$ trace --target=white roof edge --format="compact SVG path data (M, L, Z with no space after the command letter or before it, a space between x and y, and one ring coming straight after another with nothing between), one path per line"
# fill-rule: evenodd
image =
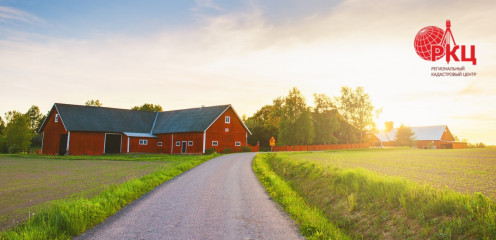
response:
M234 112L242 124L248 132L251 136L252 135L251 131L249 129L245 124L242 119L231 105L228 106L231 107Z
M235 113L237 117L240 121L245 129L247 130L250 135L252 135L251 131L249 129L244 123L232 106L233 105L229 104L224 111L223 110L216 119L203 131L206 132L213 124L214 123L219 119L222 114L230 108L232 108L233 112Z
M128 132L124 132L122 133L129 137L145 137L158 138L157 136L149 133L142 133Z
M230 106L231 107L230 103L217 117L217 118L214 119L210 125L203 131L206 132L213 124L214 123L215 123L226 110L227 112L227 108L228 110Z
M54 106L57 111L59 116L66 131L69 131L66 127L63 119L61 114L56 105L55 103ZM48 120L48 115L47 118Z
M155 120L154 121L152 127L150 131L150 134L153 134L154 127L155 127L159 112L156 112Z

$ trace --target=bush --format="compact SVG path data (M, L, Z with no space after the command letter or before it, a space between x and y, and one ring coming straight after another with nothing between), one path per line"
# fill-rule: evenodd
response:
M252 150L252 149L246 146L242 146L241 148L242 152L251 152Z
M230 148L227 148L223 149L222 153L225 154L231 153L232 151L232 149Z
M216 153L216 152L215 148L210 148L205 151L205 155L208 155Z
M12 154L19 153L20 149L18 145L16 144L14 144L10 146L8 150L8 152Z

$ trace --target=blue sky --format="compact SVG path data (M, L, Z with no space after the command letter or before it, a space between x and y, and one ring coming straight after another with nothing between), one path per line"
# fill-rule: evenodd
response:
M338 95L341 86L363 86L370 95L375 105L384 109L377 123L380 128L385 120L414 126L447 124L455 135L474 141L496 144L496 53L495 41L496 2L487 0L471 1L386 0L302 1L223 1L207 0L185 1L49 1L0 0L0 114L13 109L24 112L35 103L44 112L48 111L54 102L82 104L89 99L100 99L105 106L127 108L147 102L161 105L166 109L172 109L232 103L240 114L250 115L276 97L285 95L292 86L300 88L311 106L313 93L324 93L332 97ZM446 19L452 19L452 31L458 44L476 45L477 66L465 63L428 62L419 58L414 51L413 41L416 34L422 27L433 25L444 29ZM477 72L477 76L464 78L431 77L431 67L464 66L471 72Z

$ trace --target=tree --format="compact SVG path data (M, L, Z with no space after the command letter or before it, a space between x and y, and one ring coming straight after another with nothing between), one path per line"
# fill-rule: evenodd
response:
M363 141L363 136L365 132L373 128L374 128L374 121L373 120L375 107L372 104L369 95L364 92L364 87L358 87L354 90L348 87L341 87L341 96L334 98L338 103L338 109L340 114L346 122L360 131L360 143L364 142ZM350 134L351 129L346 129L347 134ZM381 112L377 110L377 115Z
M5 127L5 123L3 119L0 117L0 134L1 136Z
M4 136L5 123L3 119L0 116L0 153L6 153L7 151L7 149Z
M314 108L312 114L312 118L314 126L315 134L314 144L326 144L335 143L339 140L334 136L339 127L339 123L337 115L337 111L335 106L332 102L331 98L324 94L314 94Z
M88 106L102 107L103 106L101 102L97 99L98 100L89 100L85 102L85 105Z
M385 131L386 133L390 131L394 128L394 122L392 121L387 121L383 124L385 124Z
M12 147L15 148L28 148L31 144L31 140L34 134L30 126L31 119L30 119L28 114L23 114L16 111L9 111L6 115L7 124L4 130L4 135L3 137L6 144L9 149Z
M278 108L276 105L266 105L261 108L252 116L247 119L245 123L252 133L252 135L248 137L248 143L251 145L255 145L259 142L261 149L270 149L269 141L272 136L277 136L278 130L279 117L276 112Z
M161 106L157 104L157 105L146 103L141 106L135 106L131 108L131 110L148 111L155 112L159 112L163 111L162 106Z
M282 114L279 121L278 136L279 142L284 145L289 145L312 144L314 137L314 128L310 113L310 108L305 104L305 99L300 91L294 86L289 92L288 96L284 97L284 104L282 108Z
M411 128L402 124L398 129L397 132L395 139L397 147L398 146L413 146L415 138L415 135Z
M30 120L30 127L33 131L37 131L41 125L45 116L42 114L41 113L38 106L32 105L26 113Z
M31 142L31 146L40 147L41 147L42 141L42 135L38 133L37 132L46 117L46 115L41 114L39 109L38 106L33 105L30 108L26 113L25 115L29 117L30 121L30 127L33 133L33 136Z

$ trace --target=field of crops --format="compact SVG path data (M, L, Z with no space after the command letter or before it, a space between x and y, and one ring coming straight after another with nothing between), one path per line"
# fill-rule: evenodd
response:
M440 188L448 187L459 192L468 193L480 192L496 200L496 148L487 148L485 149L433 150L401 149L396 150L341 151L329 152L312 152L281 154L281 156L285 156L293 159L303 160L325 166L336 166L342 168L362 168L391 176L398 176L421 183L425 183Z
M305 236L331 238L336 233L358 239L496 239L496 193L496 149L430 150L406 149L369 149L367 150L351 150L324 152L292 152L258 155L254 162L255 172L273 198L283 205L285 209L293 209L290 214L299 224ZM307 208L319 210L312 217L302 217L299 213L304 212ZM294 200L287 200L293 193L304 199L304 203L293 204ZM323 225L335 226L338 230L329 232ZM325 220L315 220L321 218L320 214L325 215ZM286 184L290 186L289 190L283 187Z
M110 185L122 183L151 173L157 170L166 168L176 162L184 162L195 158L187 156L183 158L179 156L148 155L122 155L97 157L93 156L75 156L59 157L20 155L15 156L0 155L0 230L4 230L15 225L27 219L51 200L60 199L68 199L79 196L91 197ZM109 160L98 160L100 158Z

